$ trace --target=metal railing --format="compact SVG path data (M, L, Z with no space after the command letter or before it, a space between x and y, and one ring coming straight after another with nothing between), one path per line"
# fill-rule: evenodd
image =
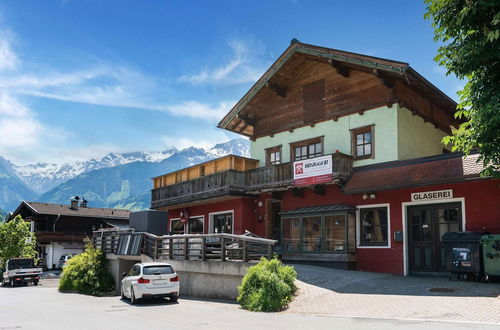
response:
M101 249L106 253L111 253L119 255L137 255L144 254L155 260L201 260L242 261L257 260L264 256L270 258L273 256L273 248L277 241L273 240L242 235L226 234L169 235L159 236L148 233L141 233L130 231L113 231L99 230L93 232L93 245Z

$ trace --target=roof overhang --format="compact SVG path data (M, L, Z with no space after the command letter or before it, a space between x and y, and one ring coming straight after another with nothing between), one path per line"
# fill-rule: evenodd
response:
M456 103L444 93L410 67L408 63L386 59L340 50L328 48L297 42L293 42L249 90L233 107L225 117L219 122L218 127L232 131L240 124L234 124L235 119L241 121L244 127L253 126L250 119L239 114L263 87L267 86L273 76L287 63L290 58L296 54L302 54L329 61L341 62L346 65L359 67L375 71L384 71L389 74L398 76L409 84L415 82L431 90L446 102L451 102L456 108ZM240 129L237 133L248 136L253 135Z

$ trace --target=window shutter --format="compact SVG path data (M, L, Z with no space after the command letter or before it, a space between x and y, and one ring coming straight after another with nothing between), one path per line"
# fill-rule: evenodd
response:
M310 123L323 118L325 115L325 81L326 80L322 79L303 86L303 119L305 123Z

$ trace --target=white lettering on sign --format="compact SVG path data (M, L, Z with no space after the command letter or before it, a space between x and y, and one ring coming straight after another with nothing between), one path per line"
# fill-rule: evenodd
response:
M446 199L453 198L453 191L450 189L448 190L431 191L427 192L411 193L411 200L412 202L423 201L431 200Z
M298 161L294 162L293 170L294 180L295 185L307 185L331 182L332 178L332 173L333 169L332 164L332 156L330 155L328 156L324 156L311 159Z

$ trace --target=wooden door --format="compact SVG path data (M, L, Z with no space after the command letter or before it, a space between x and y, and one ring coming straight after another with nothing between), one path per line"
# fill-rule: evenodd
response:
M461 203L448 203L446 204L436 204L416 206L408 208L408 244L410 273L437 273L446 271L446 256L445 249L441 240L444 233L449 232L462 231L462 224Z

